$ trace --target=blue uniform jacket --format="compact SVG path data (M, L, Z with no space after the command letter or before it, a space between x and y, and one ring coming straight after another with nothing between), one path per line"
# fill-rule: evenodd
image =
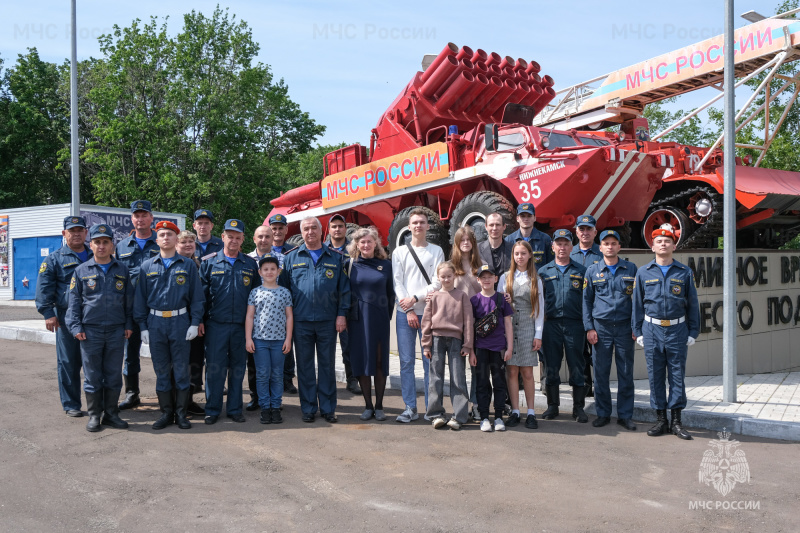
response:
M572 260L563 273L556 265L555 261L551 261L539 270L539 275L543 283L546 319L552 319L561 318L582 321L582 288L586 267Z
M633 286L637 270L636 264L619 258L614 275L603 260L589 266L586 270L583 293L583 319L585 331L596 329L595 320L615 322L628 322L632 316L632 302Z
M688 329L688 335L696 339L699 334L700 326L699 303L693 275L689 267L677 261L672 262L665 278L660 268L654 260L638 269L636 276L633 300L633 332L637 337L642 335L642 326L645 314L653 318L673 320L685 316Z
M200 278L206 298L206 318L221 323L229 323L244 324L246 316L247 304L250 292L259 286L261 282L256 261L252 258L240 252L232 266L228 261L223 251L219 251L215 256L205 260L200 267Z
M522 235L519 229L504 238L507 242L514 243L519 240L525 240L532 246L534 262L538 265L544 265L554 260L552 248L552 240L550 236L534 227L530 235L526 240Z
M153 231L147 240L143 251L139 246L133 233L121 241L115 246L115 258L128 268L134 285L138 282L138 277L139 269L143 262L156 256L160 253L159 247L156 243L156 232Z
M43 262L40 267L37 281L35 302L38 312L48 319L56 316L56 309L65 312L68 306L68 290L74 271L81 262L77 254L65 245L50 254ZM93 254L90 249L86 248L90 259Z
M196 243L195 256L197 258L205 257L211 254L215 254L223 249L223 243L220 237L212 236L207 243L204 251L201 247L199 241Z
M303 244L285 256L283 272L281 272L280 283L291 291L292 295L294 318L298 321L317 321L334 320L339 316L346 317L351 304L350 291L350 283L344 268L345 256L328 248L324 243L322 246L323 252L315 265L306 245Z
M597 244L593 244L589 251L584 255L579 246L575 247L570 255L571 260L575 261L588 267L593 264L605 261L604 260L603 256Z
M202 322L204 307L204 297L196 266L193 260L176 253L168 269L165 269L160 255L143 262L139 271L139 278L135 288L136 294L134 305L134 321L139 324L141 330L148 330L147 321L150 310L169 311L187 308L192 326L197 326Z
M84 331L84 325L102 327L124 325L124 329L133 330L133 310L134 292L128 269L119 262L112 258L107 273L91 258L76 268L69 288L69 305L65 320L67 329L73 336Z

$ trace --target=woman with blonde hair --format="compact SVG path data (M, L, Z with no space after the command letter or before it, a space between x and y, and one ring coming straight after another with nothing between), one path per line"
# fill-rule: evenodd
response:
M478 270L483 264L478 249L476 238L473 229L468 226L463 226L457 230L454 237L451 255L451 261L455 269L455 288L465 292L469 299L481 290L477 277ZM470 394L469 399L472 406L472 413L473 421L480 422L480 417L477 409L476 386L476 367L470 366L471 373Z
M392 270L392 263L388 259L377 230L372 226L355 231L347 248L350 258L346 263L351 289L351 304L348 319L348 329L350 336L350 359L353 375L357 377L365 400L365 410L359 417L366 421L373 417L380 422L387 419L382 405L389 368L389 352L390 322L394 308L395 297ZM375 384L375 404L372 400L372 379L373 375Z
M544 300L542 283L537 273L531 245L523 240L516 242L512 249L512 261L508 272L502 275L498 284L498 290L508 295L514 309L513 322L515 340L513 346L513 356L506 364L508 389L512 412L505 425L512 428L520 423L519 399L519 376L521 372L527 405L527 414L525 426L530 429L538 429L534 408L535 386L533 375L533 367L538 365L537 351L541 349L541 342L544 320Z

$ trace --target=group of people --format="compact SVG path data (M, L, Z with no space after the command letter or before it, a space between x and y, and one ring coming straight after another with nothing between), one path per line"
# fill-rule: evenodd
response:
M287 219L278 213L254 232L255 251L242 254L245 227L241 220L226 220L221 239L211 236L215 218L209 210L197 210L193 225L196 235L163 220L154 225L150 203L140 199L131 204L134 232L114 248L111 229L100 223L89 228L90 249L83 246L88 231L82 217L66 217L64 224L65 245L41 264L36 303L50 330L56 331L60 391L63 408L69 416L81 416L80 371L82 365L90 431L128 427L118 414L139 404L140 343L149 343L161 416L152 426L159 430L173 423L190 429L189 415L203 415L206 424L214 424L221 415L227 380L227 417L244 423L243 381L246 368L251 398L246 410L261 410L261 424L280 423L283 392L298 392L303 422L313 423L318 415L331 424L338 420L335 357L337 337L342 350L348 390L365 398L362 420L387 420L383 400L389 368L390 321L394 318L400 366L401 393L405 407L395 420L406 424L418 419L415 365L419 344L424 378L425 418L436 428L459 429L472 418L487 433L522 424L518 388L523 387L526 401L525 428L537 429L533 367L543 364L542 381L547 400L544 420L559 417L561 366L566 357L573 402L572 419L586 423L585 397L594 392L597 416L592 425L599 428L611 422L612 404L609 382L612 356L617 366L617 424L633 431L633 343L644 346L656 423L648 432L652 437L670 432L685 440L691 438L680 422L686 402L684 375L687 350L699 333L699 307L691 269L672 259L677 238L666 227L653 232L655 260L640 268L619 257L621 237L613 228L598 234L591 214L576 219L577 247L569 229L557 229L551 237L535 228L535 207L527 202L517 207L518 230L507 236L504 218L495 212L485 219L487 239L479 244L472 228L465 226L456 231L449 261L440 246L427 242L428 212L414 209L409 217L410 240L388 258L375 227L357 228L348 239L345 217L337 214L329 219L326 242L319 219L307 216L300 222L301 245L285 245ZM452 416L447 418L442 389L448 365ZM202 390L205 375L205 408L193 402L193 394ZM473 379L467 388L467 362ZM118 403L124 379L125 399Z

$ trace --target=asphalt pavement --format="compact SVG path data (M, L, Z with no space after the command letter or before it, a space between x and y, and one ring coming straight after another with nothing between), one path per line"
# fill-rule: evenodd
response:
M389 391L385 403L389 421L359 421L364 402L339 386L339 424L301 422L297 395L286 396L283 425L259 425L257 412L246 413L247 422L239 425L223 417L214 427L195 422L193 429L153 431L150 426L157 417L151 361L143 360L142 383L145 405L122 414L132 428L89 433L84 430L87 418L72 419L63 414L58 400L54 345L0 340L0 475L0 528L4 531L440 531L799 531L800 523L795 508L800 497L798 444L738 435L738 468L734 477L722 462L714 462L716 479L730 482L720 489L701 481L701 464L707 451L722 449L716 432L692 430L693 442L670 436L647 438L643 422L634 433L613 424L597 429L562 414L556 421L541 421L537 432L519 427L500 433L481 433L473 423L461 431L435 430L422 419L406 426L393 421L403 405L397 391ZM742 477L742 457L746 462L749 480Z

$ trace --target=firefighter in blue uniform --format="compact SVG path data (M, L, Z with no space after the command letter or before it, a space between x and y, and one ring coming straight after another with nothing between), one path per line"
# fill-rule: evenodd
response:
M236 422L244 422L242 390L247 358L244 328L249 293L261 284L255 260L241 252L245 227L241 220L228 219L222 235L223 249L212 257L204 260L200 268L200 277L206 300L206 318L203 322L204 328L206 359L206 389L205 424L215 424L222 410L225 379L228 378L226 415Z
M152 231L153 217L150 201L145 200L135 200L131 205L131 219L134 229L130 235L119 242L115 249L115 258L128 268L134 288L138 280L139 268L143 262L159 254L159 250L156 241L156 234ZM123 373L125 392L125 397L118 407L123 410L132 408L140 404L139 392L140 354L142 342L138 323L134 322L133 332L127 341L126 346Z
M573 418L582 423L588 422L588 418L584 411L585 393L583 348L585 340L582 312L582 288L586 267L570 259L572 248L572 235L569 230L561 229L554 232L552 246L555 259L538 270L543 283L545 306L545 321L543 335L543 349L545 362L546 380L545 390L547 398L548 408L543 414L543 418L549 420L558 416L560 375L559 374L563 355L565 354L569 371L569 382L572 388L573 398Z
M578 244L569 257L576 262L588 267L603 260L603 255L594 240L597 235L596 222L595 218L587 213L578 217L576 224L576 231L578 239ZM586 395L588 397L594 396L592 385L592 345L587 341L584 346Z
M587 267L583 287L583 319L587 340L593 347L593 360L595 371L595 401L597 417L592 424L595 428L609 424L612 410L610 386L610 374L612 358L614 353L618 379L617 406L618 424L631 431L637 429L632 420L634 397L633 367L634 363L634 342L631 325L633 284L636 276L636 265L618 257L620 246L620 236L616 230L606 230L600 234L600 248L604 259Z
M152 426L155 431L177 422L180 429L190 429L191 424L186 417L191 398L189 361L190 353L190 341L198 335L204 307L204 300L196 266L193 260L176 253L177 236L180 231L173 222L161 221L155 225L160 254L142 263L138 275L134 308L134 319L140 326L142 341L150 346L151 359L156 377L156 391L162 415ZM173 377L177 391L173 394Z
M548 263L553 260L552 242L550 237L545 233L535 228L534 223L536 219L535 213L535 209L532 203L522 203L517 208L517 221L519 225L519 229L509 235L504 239L508 242L513 243L519 240L525 240L530 244L533 251L533 258L537 268Z
M670 432L684 440L691 440L691 436L682 428L681 413L687 402L684 379L688 347L694 344L700 329L699 303L693 275L689 267L673 259L676 242L674 233L669 229L659 228L652 233L655 259L638 270L635 281L633 300L633 329L638 344L644 347L650 386L650 405L656 410L657 422L648 432L648 436L657 436ZM669 383L669 398L665 391L665 378ZM667 422L667 409L671 409L671 420Z
M69 216L64 219L62 234L66 242L61 248L49 254L40 266L37 281L35 302L38 312L44 316L48 331L56 333L57 372L60 398L63 409L68 416L81 418L81 385L80 381L81 357L79 342L65 328L65 316L68 305L68 290L75 268L92 256L91 250L85 246L87 232L84 218L79 216Z
M214 225L214 215L210 210L204 209L197 209L194 214L193 228L197 235L195 255L198 259L205 257L212 256L224 248L221 238L211 235Z
M347 230L346 222L344 216L340 214L334 214L329 220L328 236L325 242L329 249L342 254L345 260L349 258L347 247L351 242L346 238ZM347 390L354 394L361 394L362 392L357 378L353 376L352 369L350 362L349 339L348 331L345 330L339 333L339 339L342 355L342 361L345 369L346 385Z
M269 225L273 233L272 255L278 257L280 268L284 268L285 255L297 248L297 246L290 245L285 243L288 222L285 216L281 214L274 214L268 218ZM284 391L295 395L298 391L292 382L295 375L295 362L294 351L293 349L285 356L284 367Z
M131 334L133 325L132 314L134 295L128 269L113 258L113 231L106 224L94 224L89 231L94 256L76 268L69 288L69 305L66 317L66 325L71 335L79 341L84 375L84 390L89 418L87 430L91 432L99 431L105 425L120 429L127 429L129 424L120 418L118 403L122 385L122 369L125 341Z
M323 418L330 423L338 422L335 413L337 402L335 371L335 354L336 334L346 330L346 318L350 305L350 283L343 266L345 258L342 254L330 250L321 240L321 225L318 219L310 217L300 222L304 243L286 256L279 283L292 292L294 323L293 339L297 352L298 384L303 422L314 422L318 408ZM314 359L316 349L317 371L315 376Z

